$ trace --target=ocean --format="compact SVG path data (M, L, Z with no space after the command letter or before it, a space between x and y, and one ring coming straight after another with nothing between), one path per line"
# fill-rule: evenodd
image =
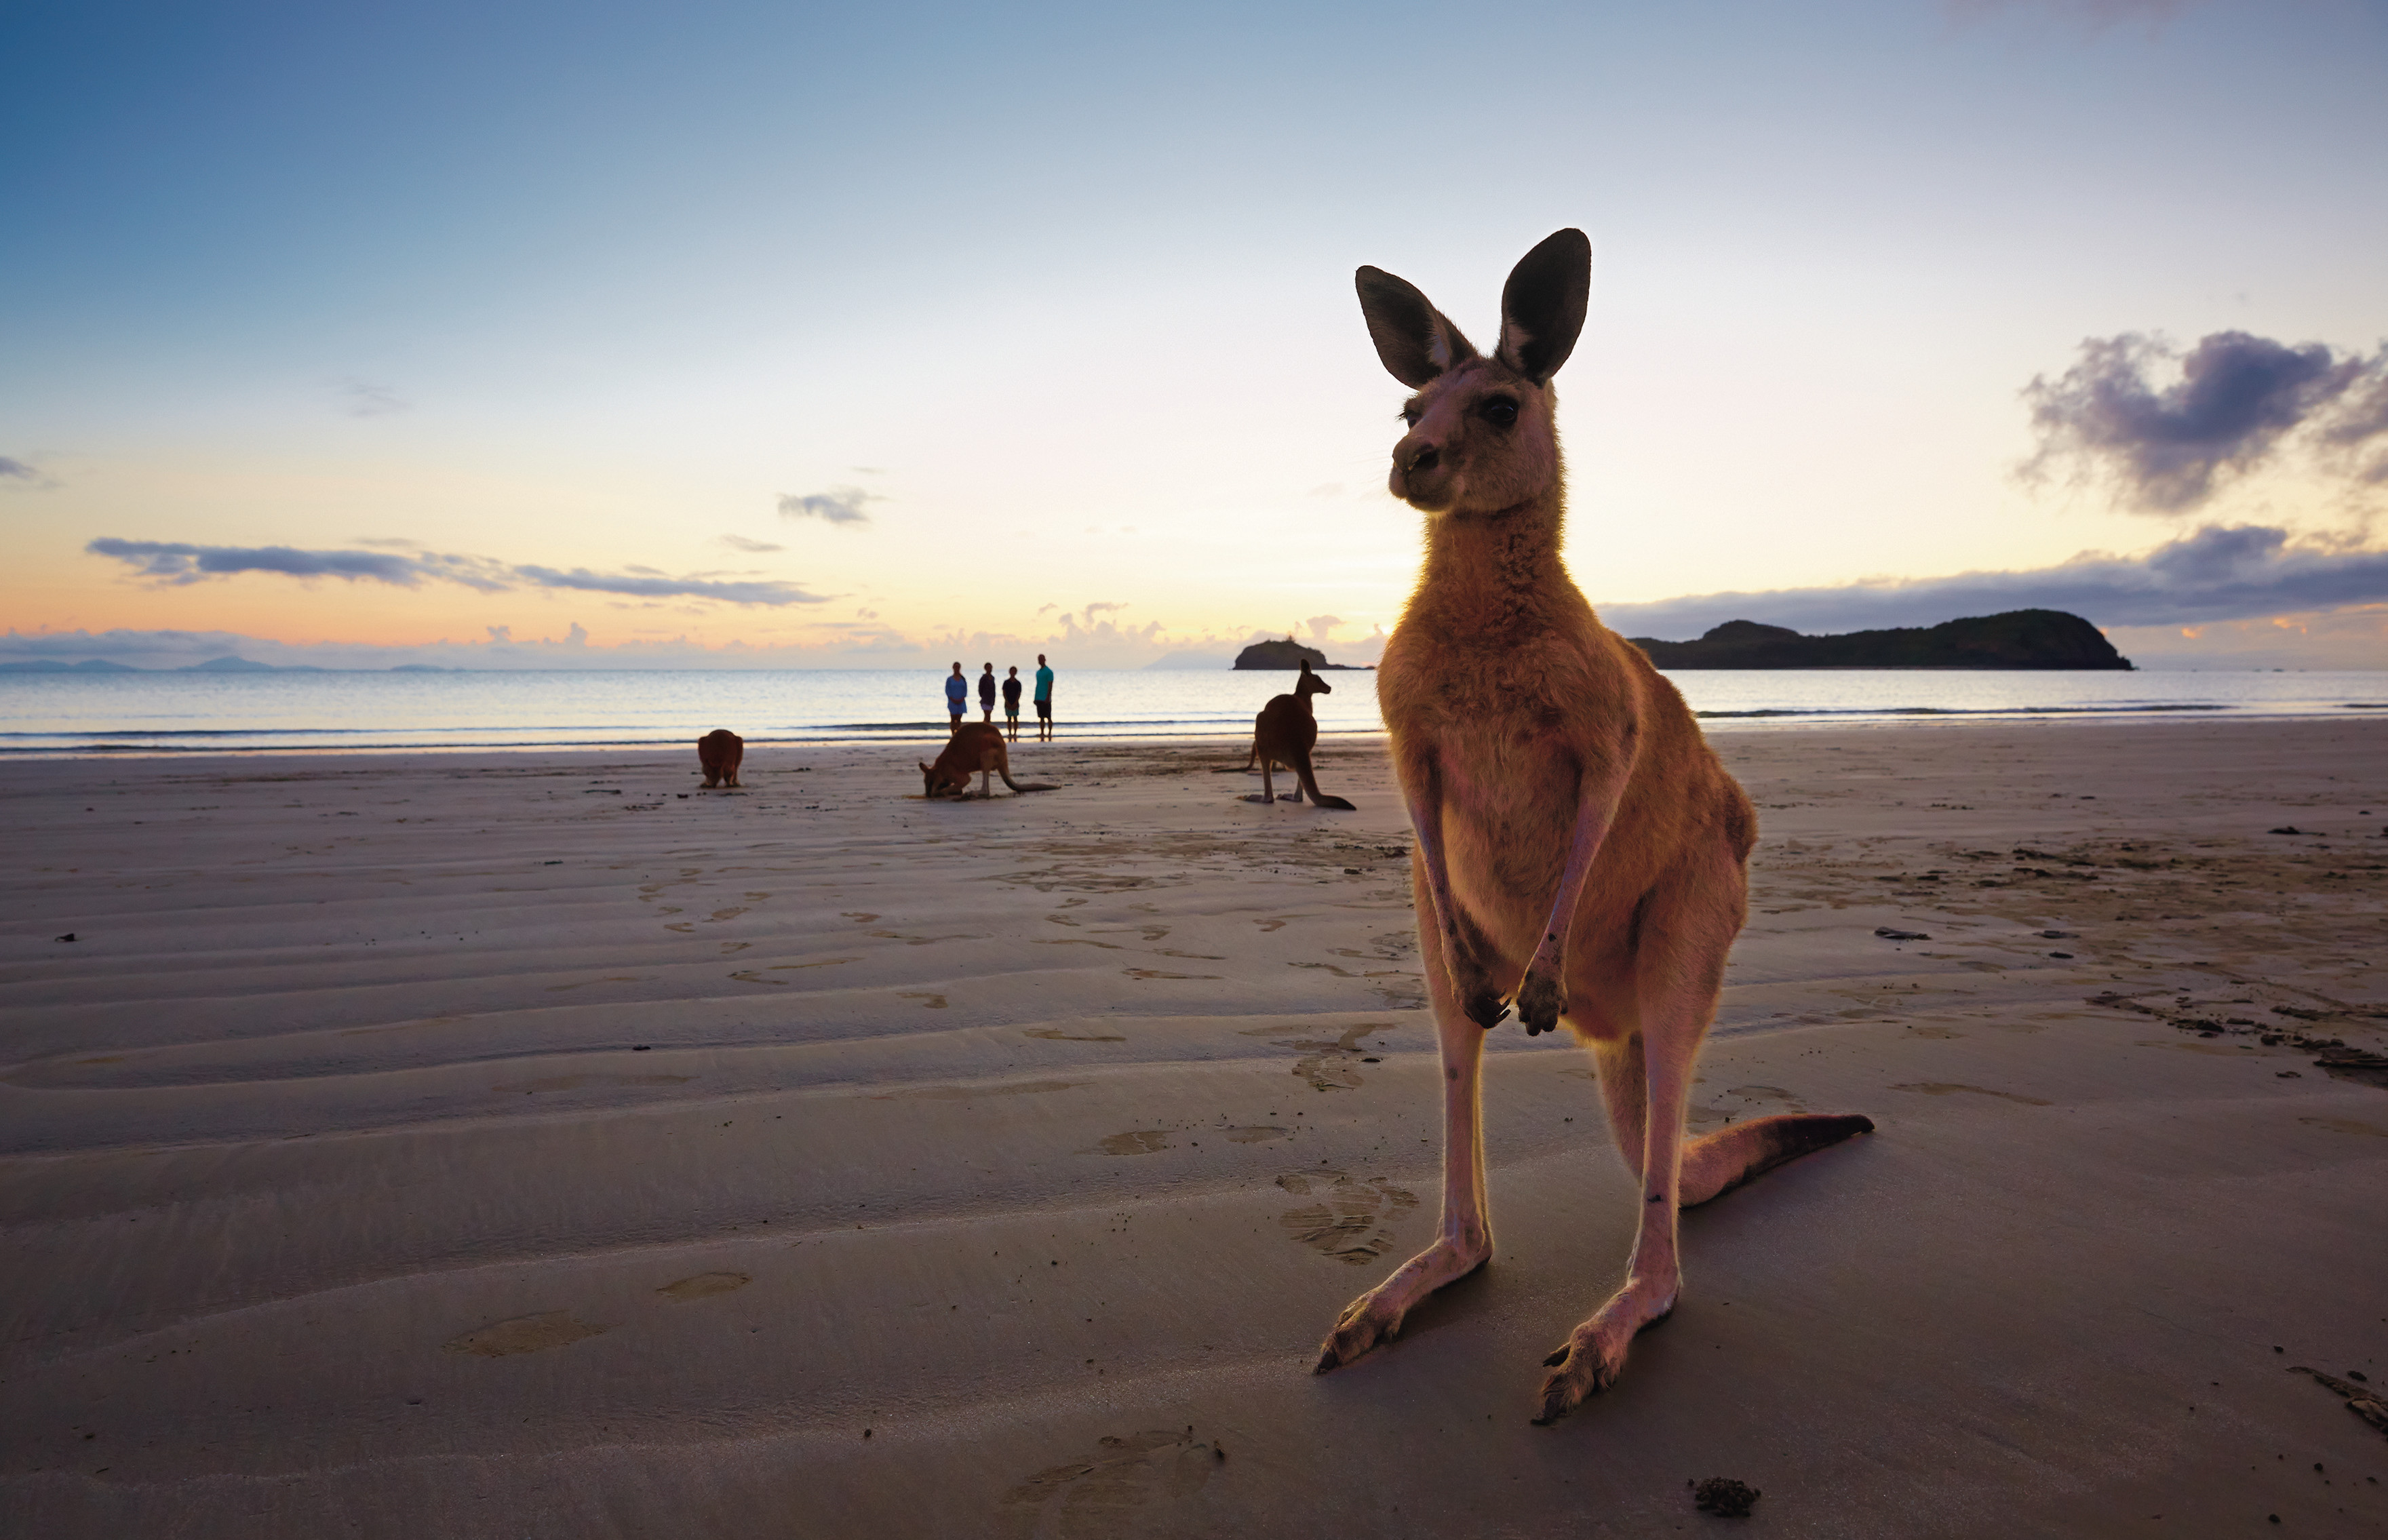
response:
M730 727L754 745L942 738L946 729L940 674L926 670L711 671L488 671L444 672L157 672L95 675L0 674L0 755L26 756L683 746L715 727ZM1670 675L1710 731L1874 722L2117 718L2151 715L2352 717L2388 709L2388 672L2060 672L1705 670ZM1291 674L1220 670L1061 671L1056 695L1058 731L1070 737L1242 737L1267 698L1290 687ZM1329 672L1333 692L1314 701L1325 734L1380 732L1372 671Z

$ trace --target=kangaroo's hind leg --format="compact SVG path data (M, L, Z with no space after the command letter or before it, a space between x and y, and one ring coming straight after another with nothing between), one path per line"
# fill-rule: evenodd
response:
M1549 1357L1538 1421L1551 1421L1619 1378L1633 1336L1670 1314L1681 1288L1677 1225L1686 1105L1695 1059L1714 1013L1726 956L1745 914L1746 874L1731 850L1720 844L1663 879L1643 903L1629 954L1603 948L1601 958L1588 958L1582 990L1570 979L1573 996L1611 992L1627 979L1593 974L1628 968L1636 1031L1595 1046L1603 1094L1627 1163L1639 1177L1639 1225L1625 1283Z
M1435 1019L1442 1070L1443 1128L1442 1215L1437 1239L1373 1290L1352 1302L1341 1313L1321 1347L1315 1371L1321 1373L1350 1362L1397 1334L1408 1311L1433 1292L1485 1265L1493 1247L1488 1219L1480 1113L1480 1067L1486 1031L1470 1019L1455 994L1421 873L1416 885L1421 960Z

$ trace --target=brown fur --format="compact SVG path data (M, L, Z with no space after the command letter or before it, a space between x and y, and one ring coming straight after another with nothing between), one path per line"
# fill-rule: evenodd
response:
M1672 1310L1680 1286L1675 1215L1787 1159L1872 1127L1861 1116L1759 1119L1685 1144L1684 1119L1693 1063L1713 1014L1726 954L1746 916L1747 860L1757 838L1754 808L1711 752L1680 695L1639 650L1603 627L1559 562L1565 484L1549 379L1573 349L1589 289L1589 244L1579 231L1560 231L1520 261L1504 291L1502 344L1486 359L1412 286L1373 267L1356 280L1371 335L1389 371L1414 388L1388 486L1428 516L1424 569L1378 668L1378 689L1396 769L1418 838L1413 863L1416 915L1444 1068L1443 1222L1438 1241L1345 1310L1320 1350L1321 1373L1391 1338L1418 1299L1490 1260L1479 1093L1482 1037L1515 1007L1531 1035L1566 1025L1593 1050L1614 1136L1644 1189L1639 1234L1626 1283L1550 1357L1537 1420L1551 1420L1616 1379L1632 1336Z
M981 786L978 796L992 796L991 776L999 775L1008 788L1016 793L1059 789L1051 784L1014 782L1009 769L1008 747L1001 730L988 723L964 723L953 734L934 765L919 764L924 777L924 795L933 798L949 795L963 798L970 797L970 775L979 774Z
M735 788L740 786L739 773L743 759L743 738L726 730L716 730L697 741L697 747L701 767L705 774L704 786L708 789L720 785Z
M1316 678L1303 659L1294 693L1274 696L1256 718L1253 747L1247 770L1256 764L1264 777L1264 793L1245 797L1248 802L1275 803L1272 767L1282 764L1295 771L1299 785L1286 799L1300 802L1306 792L1313 804L1324 808L1353 810L1353 805L1344 798L1324 795L1317 787L1311 758L1318 732L1310 695L1331 692L1331 686Z

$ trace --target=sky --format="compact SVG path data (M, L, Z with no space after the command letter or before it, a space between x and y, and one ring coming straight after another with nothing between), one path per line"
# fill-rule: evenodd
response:
M1339 661L1370 662L1416 575L1421 519L1383 490L1403 389L1376 362L1351 286L1362 262L1401 274L1485 341L1509 266L1551 230L1581 226L1595 250L1590 320L1556 386L1569 474L1569 567L1613 627L1673 639L1738 617L1829 632L2044 604L2086 615L2145 667L2388 667L2388 0L1876 0L1855 4L1027 6L162 4L19 0L0 18L0 658L521 666L917 667L1048 651L1080 668L1222 659L1256 635L1299 633Z

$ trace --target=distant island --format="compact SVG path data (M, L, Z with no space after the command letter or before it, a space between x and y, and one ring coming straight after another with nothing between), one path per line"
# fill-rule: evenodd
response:
M1958 618L1930 628L1899 628L1807 637L1792 629L1744 620L1726 621L1691 643L1630 637L1661 669L1869 669L2129 670L2134 668L2089 621L2068 613L2044 609L2024 609L1985 617Z
M1296 670L1306 661L1313 670L1351 669L1355 666L1330 664L1319 649L1300 645L1289 636L1284 639L1260 642L1244 648L1231 666L1237 670Z
M53 673L106 674L149 672L217 673L311 672L336 671L311 665L269 665L229 655L199 663L161 669L138 668L95 657L71 664L51 659L41 659L0 663L0 673ZM385 671L420 673L439 673L464 671L427 665L411 664L395 666Z

